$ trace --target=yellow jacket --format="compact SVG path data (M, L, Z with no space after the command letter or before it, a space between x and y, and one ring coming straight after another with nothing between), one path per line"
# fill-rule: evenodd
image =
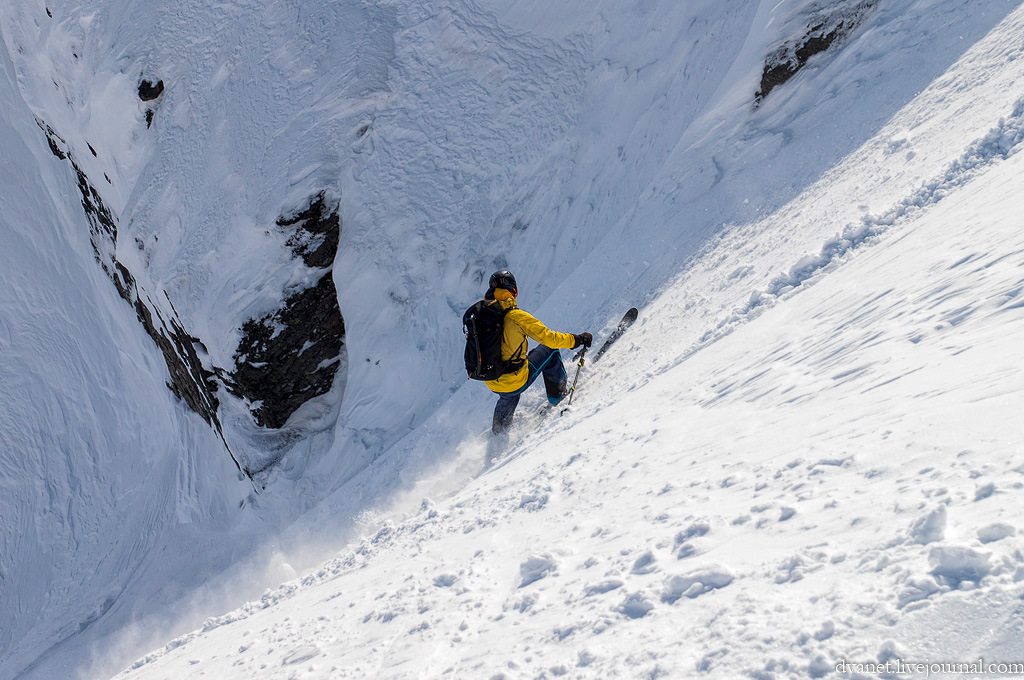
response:
M506 312L504 323L501 357L504 362L514 357L524 359L522 367L516 372L503 375L495 380L487 381L486 385L494 392L503 393L515 392L524 386L529 376L529 367L526 360L528 349L527 336L539 343L555 349L572 348L576 341L572 334L552 331L530 314L517 308L515 299L508 290L499 289L494 292L495 298Z

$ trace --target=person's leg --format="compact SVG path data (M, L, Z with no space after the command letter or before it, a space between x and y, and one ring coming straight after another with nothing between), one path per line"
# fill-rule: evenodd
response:
M567 375L559 351L549 347L541 345L530 352L531 374L535 369L543 375L548 399L550 403L557 404L567 393Z
M512 394L500 394L498 401L495 407L492 422L492 434L499 434L507 429L511 425L514 413L520 399L519 392Z
M494 412L492 423L492 433L498 434L508 429L511 425L514 413L519 402L521 393L531 386L538 376L543 375L549 402L556 405L567 393L567 375L558 350L540 344L528 353L529 372L526 383L514 393L500 394Z
M506 394L499 394L499 399L495 407L492 423L492 432L497 435L510 427L514 413L519 402L521 393L531 386L541 373L551 350L544 346L539 346L528 352L528 378L524 385L515 392Z

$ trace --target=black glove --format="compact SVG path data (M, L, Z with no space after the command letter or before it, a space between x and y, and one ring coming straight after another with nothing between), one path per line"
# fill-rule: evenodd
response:
M574 339L575 343L572 349L578 349L581 345L589 348L591 346L593 339L591 334L587 332L579 334L573 334Z

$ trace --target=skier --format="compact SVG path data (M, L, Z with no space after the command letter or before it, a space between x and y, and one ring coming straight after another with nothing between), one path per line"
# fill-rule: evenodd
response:
M515 277L507 269L492 274L484 300L496 300L506 312L504 320L501 354L502 361L514 363L526 355L527 360L518 369L486 382L487 386L499 396L493 415L492 432L498 435L510 426L521 395L542 373L549 402L554 405L560 402L567 394L567 376L558 348L574 349L581 346L591 347L592 339L591 333L570 334L551 331L532 315L518 308L516 300L518 293ZM540 344L527 353L528 345L527 336Z

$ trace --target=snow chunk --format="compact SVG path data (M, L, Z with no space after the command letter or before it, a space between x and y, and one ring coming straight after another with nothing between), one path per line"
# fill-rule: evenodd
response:
M878 662L884 664L895 659L906 658L907 654L906 650L894 640L889 639L882 643L876 656Z
M778 566L778 572L774 579L776 584L788 583L794 583L803 579L806 562L803 557L799 555L793 555L780 563Z
M523 613L531 609L540 601L540 597L535 593L527 593L518 600L507 606L516 611Z
M678 533L675 540L677 544L681 543L691 538L705 536L711 530L710 523L704 520L700 520L692 523L684 530Z
M960 546L941 546L930 549L929 558L929 563L932 567L931 574L953 587L957 587L964 581L980 581L991 569L990 561L991 553L978 551L968 547Z
M829 620L824 622L821 626L813 635L814 639L821 641L829 639L835 634L835 625L833 621Z
M986 499L992 496L996 489L995 484L990 482L981 486L976 489L974 500L978 501Z
M902 608L911 603L926 599L935 593L939 591L939 587L934 578L929 576L917 579L911 579L899 594L897 600L897 608Z
M641 592L637 592L628 595L620 605L615 610L630 618L635 619L641 618L645 616L654 608L654 604Z
M524 509L530 512L535 512L544 508L549 500L550 496L548 492L537 491L539 492L524 494L521 498L519 505L519 509Z
M589 597L594 595L603 594L622 587L624 583L621 579L613 578L589 585L585 589L585 595Z
M815 656L809 664L807 669L808 675L812 678L820 678L825 677L833 670L834 666L827 658L820 654Z
M519 586L521 588L526 586L556 571L557 567L557 562L553 554L547 553L532 555L525 560L520 566L521 582Z
M652 551L647 551L635 561L631 569L631 573L639 575L649 574L657 569L656 558Z
M433 584L437 587L450 587L455 584L459 577L454 574L447 573L436 576L433 580Z
M987 526L980 528L977 533L978 539L984 544L997 541L1016 535L1016 530L1013 526L1003 523L994 523Z
M694 598L715 589L722 588L732 583L734 576L728 568L720 565L707 565L684 574L673 576L667 580L661 597L662 601L670 604L675 602L681 597Z
M938 506L926 515L918 519L911 528L909 532L909 538L911 542L922 544L927 544L940 541L944 538L945 534L947 516L945 506Z

